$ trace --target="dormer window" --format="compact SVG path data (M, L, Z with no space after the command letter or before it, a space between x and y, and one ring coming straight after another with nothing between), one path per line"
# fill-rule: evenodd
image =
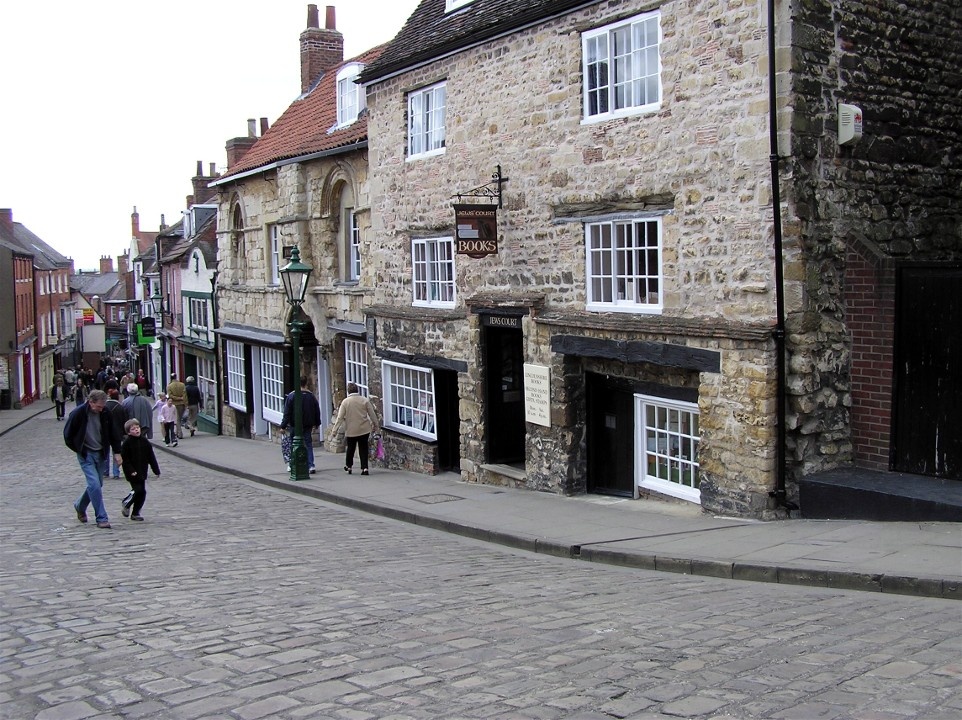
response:
M450 12L457 9L465 6L469 4L475 0L446 0L446 12Z
M353 63L344 67L338 72L336 81L337 91L337 128L345 127L355 122L359 114L366 106L366 98L363 86L356 84L355 80L363 69L363 64Z

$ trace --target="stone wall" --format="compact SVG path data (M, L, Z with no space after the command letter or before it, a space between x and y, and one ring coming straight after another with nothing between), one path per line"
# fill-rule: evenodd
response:
M366 152L356 151L340 156L303 163L294 163L241 180L235 185L223 186L219 194L218 247L220 274L218 284L218 322L287 333L286 322L290 309L282 285L271 285L269 234L271 225L279 226L282 246L297 245L302 261L314 268L303 309L311 320L313 333L338 378L343 378L343 344L338 336L328 330L329 319L363 324L372 275L366 258L362 258L362 276L359 282L345 284L342 280L340 197L345 188L351 193L363 236L369 234L370 218ZM301 374L317 381L313 353L302 355ZM243 206L243 230L232 233L232 210L237 200ZM224 433L235 434L234 412L224 412ZM342 381L332 389L337 401L345 395Z
M887 468L892 388L892 353L895 265L903 261L942 262L962 259L962 102L962 19L956 1L866 2L834 0L829 10L821 0L800 0L793 4L791 157L786 161L794 216L787 223L802 255L803 304L793 308L788 320L790 362L790 456L794 476L838 466L854 458L859 464L881 469ZM855 104L863 110L864 126L861 142L843 147L837 144L837 103Z
M631 16L652 6L641 2L605 2L375 85L369 99L375 243L383 250L377 271L378 304L411 305L410 238L453 233L452 194L484 184L498 163L508 178L500 222L500 253L480 260L457 258L457 289L460 299L481 292L545 289L551 306L583 309L586 299L584 237L581 223L562 221L582 207L639 208L649 204L671 210L664 222L665 314L771 322L773 315L771 233L764 67L759 67L764 49L763 21L755 4L702 2L662 4L664 97L660 112L597 123L582 123L581 31ZM444 155L406 161L403 99L407 91L444 79L447 83L447 146Z
M767 112L767 66L764 6L751 1L661 3L663 103L657 112L602 122L584 122L582 116L581 33L655 8L651 2L609 0L380 82L369 93L373 241L378 247L373 315L382 307L409 308L414 316L404 324L378 323L377 348L465 360L469 369L459 377L463 480L489 481L484 465L484 382L478 317L452 318L449 311L412 307L411 238L453 235L452 196L485 183L498 164L508 179L499 218L499 253L482 259L456 257L457 311L478 296L512 298L537 294L544 300L522 320L526 361L551 367L551 428L527 424L525 488L571 494L586 490L585 372L601 372L632 380L698 387L702 417L703 503L708 509L770 516L774 458L774 356L770 333L775 317ZM628 213L645 210L663 213L664 311L659 315L586 312L584 217L605 213ZM594 338L643 340L717 351L722 357L721 373L694 373L647 363L607 363L552 353L551 336L571 332ZM442 80L446 81L446 150L441 156L406 159L406 93ZM797 297L803 276L787 279Z

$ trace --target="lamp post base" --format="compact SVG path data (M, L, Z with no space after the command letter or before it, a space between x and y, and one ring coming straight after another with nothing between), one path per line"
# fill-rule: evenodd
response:
M290 480L295 481L300 481L309 479L309 468L307 456L307 450L302 436L295 436L292 443L290 469Z

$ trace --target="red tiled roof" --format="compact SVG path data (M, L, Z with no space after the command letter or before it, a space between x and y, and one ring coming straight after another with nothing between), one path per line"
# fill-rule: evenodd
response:
M268 130L222 179L282 160L356 144L367 139L367 112L362 113L355 122L348 126L330 133L328 131L337 123L336 76L341 67L354 63L368 64L376 59L385 47L379 46L341 63L325 73L315 87L306 95L294 101Z

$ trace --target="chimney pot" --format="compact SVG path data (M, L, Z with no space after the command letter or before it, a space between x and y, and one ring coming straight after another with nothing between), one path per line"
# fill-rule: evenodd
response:
M318 9L316 4L308 4L307 28L319 28L319 18Z
M209 177L213 177L217 174L216 173L215 169L216 165L214 162L210 162L212 163L209 163Z
M248 119L248 137L257 137L257 127L256 129L257 121L254 118Z
M268 130L269 128L268 118L262 117L260 120L260 132L262 137Z
M199 176L203 176L203 162L199 159L196 164L196 175Z
M329 30L336 30L335 11L335 6L326 6L326 13L325 28Z

